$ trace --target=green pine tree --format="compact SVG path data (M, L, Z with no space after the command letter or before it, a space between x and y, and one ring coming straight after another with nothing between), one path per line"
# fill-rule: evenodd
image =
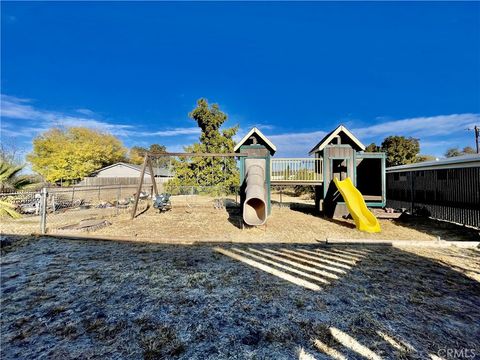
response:
M230 157L225 158L198 156L200 157L181 158L172 162L174 173L174 178L167 183L167 191L173 192L180 186L192 186L215 187L232 191L238 186L239 180L238 168L235 159ZM238 132L238 126L221 130L221 128L227 119L227 115L221 111L217 104L209 105L207 100L202 98L197 101L197 106L189 115L197 124L201 130L200 142L184 148L185 151L191 153L232 153L235 143L232 137Z

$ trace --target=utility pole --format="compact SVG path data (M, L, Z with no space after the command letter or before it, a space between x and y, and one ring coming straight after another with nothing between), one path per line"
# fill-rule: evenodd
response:
M480 154L480 147L478 143L478 139L480 136L480 126L476 125L473 127L473 131L475 134L475 144L477 147L477 154Z
M480 154L479 138L480 136L480 128L479 126L475 126L474 128L476 141L476 146L477 154Z
M479 138L480 136L480 126L476 125L475 125L473 129L469 128L466 130L473 130L474 132L475 137L476 149L477 154L480 154Z

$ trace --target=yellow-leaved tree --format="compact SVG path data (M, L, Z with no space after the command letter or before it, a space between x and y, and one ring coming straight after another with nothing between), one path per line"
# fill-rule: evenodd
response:
M89 175L93 172L103 167L125 159L127 150L119 139L110 134L88 128L80 127L72 127L68 128L53 128L33 139L33 152L27 155L27 159L32 165L32 169L44 177L47 181L52 183L61 181L67 184L73 181Z

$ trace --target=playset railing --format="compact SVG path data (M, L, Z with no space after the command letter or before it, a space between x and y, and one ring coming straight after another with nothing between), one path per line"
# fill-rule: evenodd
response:
M272 183L319 183L323 181L323 159L319 158L272 158L270 169Z

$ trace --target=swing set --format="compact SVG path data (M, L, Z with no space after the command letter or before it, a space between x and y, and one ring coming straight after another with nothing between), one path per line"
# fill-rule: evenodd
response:
M194 157L221 158L233 158L246 157L246 154L236 153L172 153L164 152L166 153L152 152L145 152L144 159L141 169L137 190L135 194L134 202L131 217L132 221L136 217L138 205L146 171L147 167L151 178L153 189L153 193L155 193L151 195L156 197L159 195L152 164L152 158L170 157L181 157L185 158Z

